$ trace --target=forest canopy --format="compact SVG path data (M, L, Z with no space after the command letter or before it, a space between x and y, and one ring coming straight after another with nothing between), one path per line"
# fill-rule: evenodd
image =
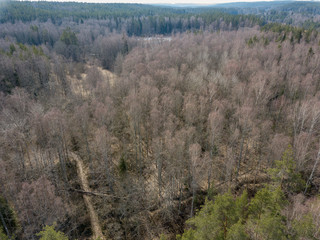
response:
M280 239L309 240L319 239L320 183L320 37L318 33L318 3L284 2L239 3L197 8L158 6L135 4L102 4L11 1L0 5L0 239L44 240L49 239L159 239L269 240Z

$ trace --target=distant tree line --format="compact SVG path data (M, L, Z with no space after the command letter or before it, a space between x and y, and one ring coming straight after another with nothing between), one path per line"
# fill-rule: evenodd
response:
M149 5L133 4L99 4L77 3L27 2L10 2L3 5L0 9L0 22L3 23L9 22L14 23L18 21L26 22L30 22L34 21L45 22L49 21L56 25L61 25L65 19L79 24L83 24L85 20L103 20L110 31L116 31L120 32L124 31L129 35L139 36L157 34L170 34L176 32L183 32L187 30L197 29L208 30L212 24L216 30L222 22L232 29L236 29L245 26L251 26L264 23L261 19L252 15L242 15L230 14L226 11L222 9L206 8L189 8L185 9L157 7ZM35 33L38 30L34 29Z

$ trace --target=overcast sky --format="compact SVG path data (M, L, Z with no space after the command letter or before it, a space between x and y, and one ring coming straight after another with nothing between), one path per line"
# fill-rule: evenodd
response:
M168 4L215 4L220 3L239 2L256 2L256 0L45 0L48 1L53 1L58 2L56 1L63 2L88 2L92 3L96 2L105 3L134 3L153 4L157 3Z

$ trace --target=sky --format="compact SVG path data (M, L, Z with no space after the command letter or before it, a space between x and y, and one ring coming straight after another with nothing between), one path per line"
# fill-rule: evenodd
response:
M195 4L200 5L198 4L205 5L209 5L221 3L240 2L257 2L257 0L45 0L45 1L66 2L81 2L98 3L96 2L103 3L132 3L153 4ZM269 0L265 0L263 1L267 1Z
M198 5L210 5L222 3L243 2L248 2L269 1L278 1L276 0L38 0L41 1L45 1L66 2L78 2L99 3L131 3L152 4L182 4L189 5L193 4ZM37 0L14 0L17 1L39 1ZM296 1L294 0L277 0L280 1ZM0 0L0 2L7 1L11 1L9 0ZM297 0L300 1L313 1L311 0ZM320 0L312 0L315 1L320 1Z

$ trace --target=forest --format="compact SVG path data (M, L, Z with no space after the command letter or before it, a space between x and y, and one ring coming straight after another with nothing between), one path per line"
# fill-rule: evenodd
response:
M135 4L113 4L0 1L0 240L79 240L83 239L118 240L315 240L320 238L320 67L319 2L266 2L225 4L206 7L176 7Z

